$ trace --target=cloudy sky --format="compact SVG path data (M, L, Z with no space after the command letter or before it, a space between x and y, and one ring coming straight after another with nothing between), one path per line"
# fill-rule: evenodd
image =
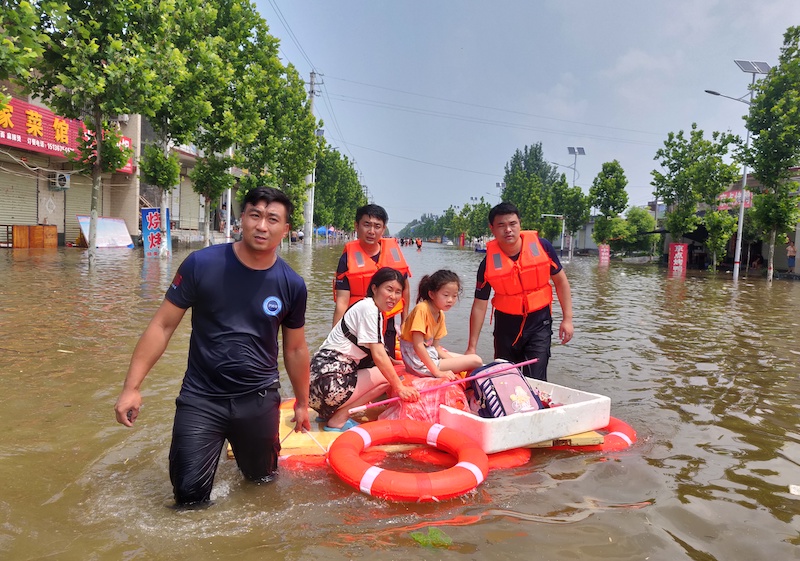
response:
M604 163L616 159L623 165L628 181L629 205L642 205L653 199L650 183L655 153L670 131L688 130L695 121L704 131L729 130L744 137L744 104L703 93L707 88L734 97L746 96L752 75L740 71L733 59L777 62L786 27L800 24L800 0L771 0L535 1L411 0L388 2L361 0L255 0L273 35L280 39L282 60L293 63L307 82L313 69L322 83L313 105L329 142L353 160L374 202L387 208L392 232L424 213L440 213L451 205L462 205L481 195L490 203L499 202L496 184L503 179L504 168L514 151L541 141L546 158L573 180L573 167L577 167L576 182L586 193ZM575 157L568 154L568 147L583 147L587 155Z

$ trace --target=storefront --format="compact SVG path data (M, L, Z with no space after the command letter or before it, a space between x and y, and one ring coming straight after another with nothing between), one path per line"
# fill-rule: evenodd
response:
M80 121L60 117L44 107L13 97L0 112L0 246L13 246L13 240L9 238L14 226L55 226L59 245L74 242L80 233L76 216L91 214L91 177L77 171L67 157L68 152L77 150L79 136L85 129ZM132 158L125 167L104 178L99 200L98 213L102 216L116 216L124 218L132 235L138 234L138 183ZM130 137L123 137L123 142L136 149Z

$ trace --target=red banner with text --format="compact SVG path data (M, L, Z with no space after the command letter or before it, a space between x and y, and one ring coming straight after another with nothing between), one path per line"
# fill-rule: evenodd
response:
M0 144L28 151L65 158L68 151L77 151L79 135L83 134L85 129L84 124L78 120L63 118L44 108L30 104L13 97L8 104L0 110ZM134 173L133 159L129 158L128 162L118 172L130 174ZM121 137L120 145L131 149L132 143L129 137Z

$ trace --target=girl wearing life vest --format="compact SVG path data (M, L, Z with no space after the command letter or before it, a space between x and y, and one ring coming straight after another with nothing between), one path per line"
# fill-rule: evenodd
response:
M456 372L475 369L483 365L481 357L475 354L463 355L446 351L441 346L440 341L447 334L445 314L457 301L462 289L461 282L457 274L448 270L439 270L431 275L426 275L420 280L416 307L411 311L403 324L400 340L401 356L407 369L419 375L454 380L458 379Z
M403 385L399 378L383 344L384 314L391 310L401 298L406 279L402 273L392 268L381 268L372 278L365 298L352 305L330 332L325 341L311 360L309 405L326 421L325 431L343 431L356 426L356 422L349 418L349 409L370 402L388 390L405 401L416 401L420 394L415 388ZM371 357L376 367L359 369L358 365L365 357Z

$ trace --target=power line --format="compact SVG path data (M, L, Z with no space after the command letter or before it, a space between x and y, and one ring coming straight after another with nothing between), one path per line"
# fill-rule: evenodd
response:
M533 131L572 137L579 136L590 139L607 141L646 146L660 146L659 144L632 139L628 139L568 131L564 131L489 119L434 110L422 109L379 101L342 95L331 94L331 98L350 103L412 113L449 119L508 128Z
M274 0L268 0L282 25L287 32L290 38L297 48L301 55L305 60L313 71L316 71L316 68L308 56L297 38Z
M397 158L424 164L437 167L470 173L489 176L492 177L497 177L498 173L490 173L472 170L430 162L387 152L351 143L352 146L366 150ZM338 142L341 140L333 138Z
M652 135L663 137L663 133L624 128L569 120L501 108L466 102L424 94L391 88L337 77L330 77L331 79L399 93L441 101L503 112L549 120L568 123L629 132Z

